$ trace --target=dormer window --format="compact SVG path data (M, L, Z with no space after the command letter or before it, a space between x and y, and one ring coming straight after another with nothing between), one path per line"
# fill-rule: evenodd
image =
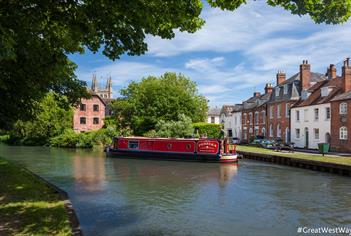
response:
M321 88L321 96L324 97L328 96L329 94L329 88L328 87L325 87Z
M286 83L283 88L284 88L284 94L285 96L288 92L288 85Z
M303 91L302 91L301 95L301 99L304 100L305 100L309 97L311 93L306 90L305 90Z

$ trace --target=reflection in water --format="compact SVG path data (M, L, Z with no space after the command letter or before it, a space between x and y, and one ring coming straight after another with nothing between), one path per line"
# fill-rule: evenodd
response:
M74 155L73 162L73 175L75 179L77 184L81 187L85 188L86 190L91 192L100 191L103 189L103 185L106 177L105 170L105 158L93 157L87 158L83 158L78 155Z
M350 178L271 164L252 161L241 160L238 165L234 164L202 163L145 160L105 158L102 151L53 149L38 147L9 147L0 144L0 156L20 163L67 191L77 212L84 235L91 235L202 235L295 235L298 226L351 226L351 201Z

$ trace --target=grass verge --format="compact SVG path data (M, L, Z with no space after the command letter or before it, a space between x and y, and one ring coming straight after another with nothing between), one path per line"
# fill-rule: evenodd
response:
M1 158L0 159L0 235L71 235L71 228L67 212L65 208L64 203L59 194L50 188L44 183L29 173L24 169L13 164Z
M245 152L256 153L261 154L265 154L273 156L281 156L299 159L309 160L329 163L346 165L351 166L351 157L345 157L329 155L325 155L324 158L320 153L320 155L304 153L300 152L289 153L285 152L277 152L272 150L256 147L239 145L237 146L237 150L240 154L240 151Z

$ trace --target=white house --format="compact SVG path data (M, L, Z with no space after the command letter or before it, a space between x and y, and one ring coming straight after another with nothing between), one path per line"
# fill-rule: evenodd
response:
M225 135L229 137L237 138L241 139L241 114L242 106L241 104L237 104L235 105L224 105L221 110L220 120L222 124L223 122L224 127Z
M333 77L327 80L319 82L314 85L309 89L302 92L301 99L291 108L291 142L294 142L296 147L303 148L318 149L318 143L330 143L331 139L331 105L330 100L338 94L340 79Z
M295 143L295 147L303 148L318 149L318 143L330 143L330 133L331 125L330 120L331 116L330 103L324 103L326 104L315 105L300 107L295 107L291 109L291 142Z
M208 113L207 123L221 124L220 123L220 115L221 109L216 107L212 108L209 108Z

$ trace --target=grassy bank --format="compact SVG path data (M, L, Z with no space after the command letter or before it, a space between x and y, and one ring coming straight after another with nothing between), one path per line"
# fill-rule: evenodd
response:
M63 200L61 200L59 195L41 181L23 169L5 160L0 158L0 235L71 235L71 229L67 212L65 208Z
M325 155L324 157L320 154L311 154L299 152L290 153L286 152L278 152L271 150L257 147L247 146L237 145L237 150L240 154L240 151L245 152L264 154L275 156L281 156L299 159L309 160L316 161L331 163L336 164L340 164L347 165L351 166L351 157L342 157L330 155Z

